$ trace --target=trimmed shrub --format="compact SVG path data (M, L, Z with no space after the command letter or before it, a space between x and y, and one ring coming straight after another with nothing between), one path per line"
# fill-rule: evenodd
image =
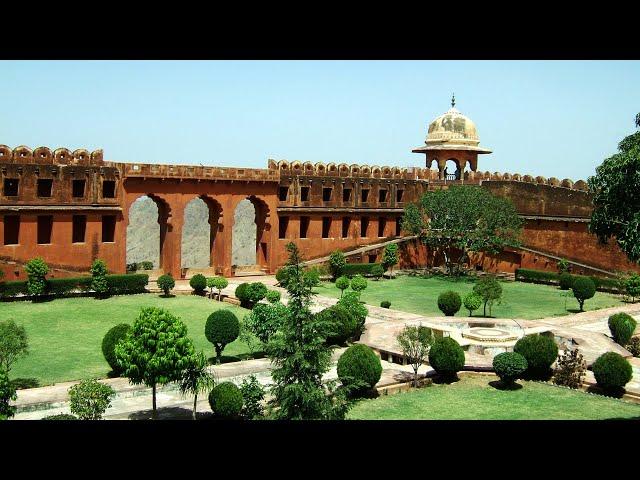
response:
M106 277L107 273L108 273L106 264L103 260L97 259L93 262L90 271L92 277L91 284L91 289L96 293L96 297L101 298L108 296L109 292L109 286Z
M132 263L126 264L126 271L129 272L135 273L138 269L138 264L134 262L135 263Z
M618 314L611 315L608 320L608 326L613 338L619 345L624 346L628 344L635 331L637 324L636 319L625 313L616 313Z
M286 283L289 277L289 272L288 267L285 266L277 270L276 274L275 276L279 286L284 287L286 286Z
M83 277L75 277L57 278L47 279L47 292L57 296L64 296L76 290L86 291L92 288L93 278L88 276ZM107 293L108 291L108 284L107 286Z
M266 295L266 298L269 303L274 304L280 302L281 298L281 294L279 291L273 290L269 290Z
M55 421L60 420L77 420L79 419L75 416L70 414L55 414L57 415L52 415L43 417L41 420L51 420Z
M516 280L526 282L548 284L559 284L559 280L560 274L555 272L551 272L529 269L520 268L515 270ZM597 291L616 292L620 290L618 279L598 277L591 276L590 278L596 286ZM578 277L577 275L572 275L572 279Z
M209 278L206 281L207 287L211 289L211 296L213 293L213 289L218 290L218 300L222 299L221 298L221 291L228 286L228 281L225 277L216 276Z
M205 276L201 274L196 274L190 279L189 283L190 287L194 290L195 294L199 295L203 295L207 287L207 280Z
M368 314L367 308L359 302L358 296L356 292L348 292L335 304L346 309L355 321L356 327L355 333L353 337L354 342L358 340L364 331L366 318Z
M208 316L205 326L205 335L208 341L213 344L216 352L216 362L220 364L220 356L226 345L234 341L238 338L240 331L240 324L236 315L229 310L222 309L216 311Z
M617 353L613 352L607 352L596 359L592 367L595 378L598 385L605 390L612 391L623 389L626 384L632 379L632 368L629 362L623 357Z
M385 300L381 302L380 306L383 308L390 308L392 302Z
M169 295L171 290L175 287L175 281L171 274L164 274L158 278L157 283L158 287L163 291L165 296Z
M371 269L371 275L376 279L374 280L379 280L384 274L384 269L381 265L377 265Z
M473 311L479 309L483 302L482 297L476 293L472 291L466 295L463 300L463 304L465 308L469 311L469 316L473 316Z
M554 340L550 337L537 334L533 334L524 336L517 341L514 347L514 352L521 354L526 359L528 366L527 371L527 375L533 378L548 378L551 373L551 366L556 360L558 356L558 348Z
M564 272L560 274L558 278L559 282L559 286L561 290L568 290L572 288L574 278L572 275L566 272Z
M340 357L337 364L337 372L340 382L347 387L352 387L354 392L360 392L374 388L381 378L382 368L380 359L371 348L363 344L356 344L349 347Z
M138 274L118 275L112 274L114 275L107 275L106 279L110 293L116 295L145 293L149 278L148 274Z
M262 299L264 299L268 291L267 287L262 282L255 282L253 283L243 283L236 288L235 295L241 303L241 306L245 308L251 308Z
M132 327L128 324L122 323L113 327L107 332L103 338L101 346L102 352L105 359L115 374L119 376L122 372L122 369L117 361L115 353L115 347L118 342L126 337L126 336L130 331Z
M344 307L339 305L335 305L325 309L318 313L316 319L324 324L326 335L326 343L329 345L343 345L358 333L358 325L357 321L349 311Z
M25 295L28 293L27 288L27 281L7 281L0 283L0 294L3 298L7 298L17 296L21 294Z
M153 270L153 262L149 261L142 261L137 264L138 269L141 270Z
M335 250L337 251L332 252L329 258L329 270L331 275L334 280L338 278L339 276L344 275L344 267L347 265L344 253L339 250Z
M372 271L376 266L380 266L380 263L348 263L343 267L341 271L341 275L347 276L348 278L352 278L357 275L368 276L373 276Z
M596 285L592 279L588 277L581 276L577 276L574 280L572 285L572 289L574 296L578 301L580 307L580 311L584 311L584 304L585 300L592 298L595 294L596 290Z
M320 284L320 271L318 267L312 267L304 272L304 276L309 283L314 287Z
M29 295L36 296L44 295L46 293L47 285L45 277L49 272L49 268L45 261L39 257L29 261L25 264L24 269L28 275L27 288Z
M359 298L362 291L364 291L367 287L367 280L361 276L357 275L352 278L351 283L351 289L356 292L357 292Z
M465 359L464 351L455 339L448 337L443 337L435 340L429 351L429 363L436 372L444 377L455 377L458 371L463 370Z
M391 243L387 245L383 251L382 264L383 269L390 269L390 276L393 277L393 267L397 264L399 260L398 249L398 244Z
M496 373L500 378L502 382L508 385L513 383L517 379L527 370L527 362L524 356L515 352L504 352L495 356L493 360L493 367Z
M459 311L462 304L462 301L459 294L453 291L445 291L439 295L438 300L437 300L439 309L447 316L453 316Z
M91 380L84 380L79 383L69 388L70 410L72 414L76 415L82 420L100 420L105 412L111 404L111 399L116 393L112 387L101 383L93 379Z
M210 393L208 397L209 403L214 415L220 418L231 419L237 417L241 411L244 403L242 393L236 385L230 382L223 382L216 386Z
M350 285L350 280L349 278L345 276L340 276L342 277L337 278L335 282L336 289L337 288L341 290L341 298L344 293L344 290L348 289Z
M240 301L242 306L246 306L248 303L248 296L247 291L250 284L248 283L241 283L241 284L237 286L234 293L236 298Z

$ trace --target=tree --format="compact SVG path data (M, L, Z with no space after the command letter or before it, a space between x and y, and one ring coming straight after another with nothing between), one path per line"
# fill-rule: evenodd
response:
M361 294L367 287L367 280L363 277L360 275L356 275L352 278L351 283L351 288L357 293L358 297L359 300L361 295Z
M93 379L89 380L84 380L68 389L71 413L75 415L82 420L100 420L105 412L111 404L111 399L116 393L112 387L101 383Z
M339 250L334 250L336 251L332 252L329 258L329 269L333 279L334 280L342 274L342 270L346 265L346 261L345 256L343 252Z
M257 419L263 417L263 408L262 403L266 394L265 388L262 385L257 379L255 375L253 374L243 380L239 388L243 399L243 406L241 410L241 416L249 420Z
M301 255L296 245L290 241L286 247L289 254L288 264L288 279L285 287L289 293L288 312L277 332L270 338L266 349L273 366L272 373L273 385L270 391L272 395L270 406L275 407L274 416L279 419L343 419L352 403L347 398L348 389L335 389L335 382L328 383L326 389L322 377L330 369L332 348L325 343L326 326L312 314L310 309L313 292L313 285L309 278L304 275Z
M257 304L248 315L244 316L244 326L264 344L268 343L269 339L278 329L286 315L288 315L288 310L281 302L273 304Z
M132 384L143 384L152 388L153 418L157 417L156 398L156 391L157 385L163 385L173 381L181 380L182 372L193 362L194 347L191 341L187 336L187 327L181 320L164 309L153 307L146 307L141 309L140 313L127 337L115 346L116 357L123 370L124 374Z
M192 413L192 419L196 421L197 415L197 403L198 395L202 393L207 393L213 389L215 385L215 378L213 374L209 372L207 359L203 352L199 352L191 358L191 360L183 372L179 382L179 389L182 395L193 395L194 399Z
M216 354L216 363L221 364L221 354L226 345L236 340L240 333L240 324L236 315L229 310L216 310L208 316L205 326L205 336L209 342L213 343Z
M558 357L556 368L555 367L553 380L555 384L564 386L575 389L579 389L586 374L587 366L582 355L577 348L573 349L567 349L562 355Z
M568 273L569 271L570 266L569 262L565 259L563 258L557 262L557 266L559 273Z
M639 296L640 298L640 274L634 273L625 280L624 285L624 290L629 297L631 297L631 302L634 303Z
M585 300L592 298L596 292L596 287L594 282L591 278L583 276L579 276L573 281L572 288L573 294L579 303L580 311L584 311L584 304Z
M222 300L221 299L221 293L223 289L227 287L229 282L226 278L217 276L213 277L207 279L207 287L211 289L211 296L213 293L213 289L218 289L218 301Z
M46 292L47 285L45 276L49 273L49 267L42 258L38 257L26 263L24 268L28 276L27 285L27 290L29 294L35 297L42 295Z
M158 287L164 292L165 297L169 296L170 292L175 286L175 281L170 273L162 275L158 278L157 283Z
M600 242L607 243L611 238L615 238L616 242L632 262L640 262L640 130L624 138L618 145L618 153L604 160L602 164L596 168L596 175L588 178L588 186L593 198L593 209L589 228L590 232L596 234ZM636 115L636 127L640 128L638 117Z
M341 299L345 291L350 285L350 281L348 277L344 276L339 276L341 277L337 278L335 284L336 288L340 289L341 291Z
M409 204L405 209L402 229L418 237L428 246L443 253L449 275L457 274L468 259L471 252L486 251L493 254L498 253L506 246L518 247L523 221L519 218L513 204L510 200L493 195L484 188L472 186L452 186L445 190L438 190L425 193L418 204Z
M91 267L90 272L92 276L91 288L96 294L97 298L103 298L107 296L109 292L109 286L106 277L107 273L108 273L106 264L103 260L97 259L93 262Z
M489 306L489 316L491 316L491 309L494 302L500 301L502 294L502 287L499 281L495 277L487 275L477 281L473 288L473 292L481 297L484 305L483 316L487 317L486 313L487 305Z
M10 405L10 401L15 401L17 398L15 386L13 384L9 379L7 372L0 368L0 420L4 420L8 418L13 417L16 411L16 406Z
M15 320L8 320L0 322L0 369L8 374L16 360L23 356L28 354L28 338L25 328L16 324Z
M414 371L414 387L418 387L418 371L420 367L428 357L429 351L435 339L433 332L430 328L425 327L421 325L415 326L407 325L398 335L396 339L402 350L404 356L412 367Z
M394 243L387 245L384 250L382 260L382 265L384 269L390 271L390 277L393 277L393 267L397 264L399 260L398 255L398 245Z
M382 278L384 274L384 267L380 265L375 265L371 270L371 274L375 279L377 281L381 279L379 278Z
M483 303L483 298L475 292L471 291L463 299L463 303L465 307L469 312L469 316L473 316L473 311L477 310Z

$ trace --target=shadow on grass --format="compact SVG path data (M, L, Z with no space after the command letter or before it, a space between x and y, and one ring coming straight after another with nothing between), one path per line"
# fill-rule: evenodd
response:
M192 411L190 408L182 407L163 407L157 409L157 420L187 420L192 421ZM148 409L132 413L128 417L129 420L152 420L152 409ZM200 412L198 411L196 415L197 420L212 420L214 417L211 412Z
M490 381L489 384L492 387L498 390L505 391L516 391L522 389L523 387L522 385L515 382L510 383L506 383L500 380L496 380L494 381Z
M159 298L175 298L176 295L172 294L166 294L168 295L162 294L161 295L160 293Z
M107 377L110 378L118 378L122 376L122 372L112 370L107 373Z
M14 386L16 390L34 388L36 388L40 386L38 379L34 378L16 378L11 381L12 385Z
M578 308L567 308L567 312L574 313L580 313L585 311L582 311Z
M244 353L232 356L228 355L222 355L220 358L220 364L231 363L246 360L257 359L266 357L264 352L254 352L253 354L249 353ZM215 355L208 358L209 364L213 365L217 365L217 358Z
M587 388L586 392L612 398L621 399L626 392L625 388L604 389L596 385L592 385Z
M457 374L451 375L445 375L439 374L434 377L433 378L433 383L439 385L448 385L456 383L461 380L460 379Z

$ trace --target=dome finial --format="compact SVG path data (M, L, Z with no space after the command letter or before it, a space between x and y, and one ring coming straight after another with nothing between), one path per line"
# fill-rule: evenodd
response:
M455 106L455 95L453 92L451 102L451 107L454 108Z

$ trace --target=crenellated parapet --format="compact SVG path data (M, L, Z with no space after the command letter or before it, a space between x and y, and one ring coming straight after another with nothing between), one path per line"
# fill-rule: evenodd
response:
M385 179L401 179L412 180L421 179L423 175L417 171L426 169L370 165L335 163L308 162L282 160L278 161L270 159L268 163L269 169L279 171L282 176L303 176L336 177L376 178Z
M583 180L572 181L571 179L566 179L560 180L554 177L547 178L540 176L523 175L516 173L513 174L509 173L492 172L487 171L483 172L465 172L464 177L464 181L508 181L530 183L534 184L565 188L583 191L588 191L588 184Z
M32 149L26 146L19 146L12 149L5 145L0 145L0 163L12 164L69 165L103 165L103 150L97 150L90 152L85 149L77 149L73 151L65 148L58 148L52 151L47 147L42 146Z

